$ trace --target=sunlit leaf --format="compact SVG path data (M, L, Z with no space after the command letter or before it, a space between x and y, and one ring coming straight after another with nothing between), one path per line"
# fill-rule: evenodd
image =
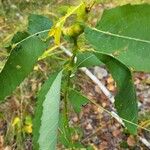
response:
M35 118L33 124L33 137L34 149L36 150L40 149L41 150L47 150L51 149L54 150L56 149L57 137L57 132L59 117L59 109L60 93L61 81L62 75L62 71L54 74L49 77L49 78L45 83L40 91L38 95L37 108L36 106Z

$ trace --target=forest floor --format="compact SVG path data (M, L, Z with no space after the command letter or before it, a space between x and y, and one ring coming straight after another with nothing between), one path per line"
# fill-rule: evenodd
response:
M36 94L42 83L46 78L49 73L55 68L55 64L58 64L55 61L51 62L45 60L39 62L37 66L38 70L37 72L36 68L31 75L24 81L8 99L6 102L0 105L0 150L32 150L32 133L28 127L26 134L25 132L22 137L22 134L13 127L14 122L19 118L22 123L26 120L32 124L32 120L34 112ZM83 130L82 142L85 145L90 145L96 150L122 150L126 149L137 150L147 150L148 148L142 144L137 136L130 135L123 126L119 123L111 116L103 110L100 109L91 103L89 103L83 107L80 115L78 117L76 114L72 113L70 117L70 123L79 125ZM61 6L61 9L59 13L63 13L64 5L63 1L60 0L49 3L44 1L41 8L41 2L31 2L27 0L24 2L15 0L17 1L9 1L4 3L2 8L2 2L1 0L0 7L0 70L1 70L6 60L7 54L6 50L4 48L10 40L12 36L16 31L25 29L27 22L27 17L30 13L34 13L45 14L49 16L54 15L49 12L55 12L57 8ZM150 74L140 72L138 73L134 73L134 81L136 88L138 98L140 103L139 110L139 125L144 127L150 129ZM79 71L77 74L76 82L76 86L78 86L83 94L84 94L89 98L94 100L104 108L110 111L114 107L103 93L98 86L93 83L86 75ZM116 94L116 88L115 83L106 68L98 66L90 69L95 76L101 80L101 81L108 89L112 94ZM99 5L96 9L100 8L102 9L97 11L101 13L104 8L109 8L119 4L119 2L115 3L110 1L106 3ZM150 133L139 128L138 134L146 139L150 142ZM126 0L121 3L126 3L129 1ZM76 140L78 139L78 136L75 136ZM50 67L52 63L54 67ZM93 23L97 20L93 20Z

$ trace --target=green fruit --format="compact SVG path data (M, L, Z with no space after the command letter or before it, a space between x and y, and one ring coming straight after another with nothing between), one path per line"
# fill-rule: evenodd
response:
M63 29L63 34L70 37L75 38L79 36L81 34L82 34L84 29L83 26L78 23L75 24L67 28Z

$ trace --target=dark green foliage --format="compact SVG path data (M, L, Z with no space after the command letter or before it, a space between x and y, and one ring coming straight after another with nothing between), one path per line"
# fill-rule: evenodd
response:
M38 37L33 37L29 39L22 42L18 45L12 50L10 55L3 69L0 74L0 101L1 101L7 96L12 93L13 89L14 91L17 85L18 86L24 79L24 78L28 76L28 75L32 70L34 66L37 61L39 56L41 56L41 55L47 47L47 45L46 43L41 41Z
M81 111L82 106L86 105L89 101L89 100L78 92L74 90L71 90L69 93L69 98L70 102L73 107L73 108L76 113L80 113Z
M17 43L28 37L30 35L26 32L17 32L13 37L11 41L11 43L12 45Z
M129 69L122 63L113 57L105 54L99 53L95 53L95 54L102 62L106 64L106 65L113 77L116 82L117 86L117 94L115 97L115 106L120 117L122 117L125 124L125 125L132 134L136 134L137 130L137 126L125 121L126 120L127 120L136 124L139 122L137 122L138 116L138 110L136 94L135 89L132 78L132 75Z
M20 32L16 33L12 39L11 44L12 42L12 49L9 57L3 69L0 74L0 83L1 81L0 88L0 101L1 101L7 96L11 94L14 89L25 79L32 70L34 66L38 59L46 49L48 46L48 42L44 41L38 36L37 37L36 32L38 32L38 35L40 31L44 30L44 26L46 30L47 29L52 25L51 21L47 18L39 15L31 15L29 20L29 30L27 30L31 33L29 34L26 32ZM34 21L37 20L37 22ZM44 25L41 24L45 23L44 24Z
M29 21L28 31L30 34L34 34L39 32L43 32L43 31L45 32L40 34L43 38L46 37L47 37L48 32L52 25L52 22L49 20L50 19L44 16L33 14L31 14L28 19Z
M90 52L82 52L84 53L79 53L77 56L77 61L76 66L79 67L90 67L100 65L103 63L99 61L101 60L99 60L94 56L96 55L94 55Z
M88 40L90 44L92 44L97 51L103 52L109 54L111 54L118 58L118 59L129 67L136 71L143 71L150 72L150 18L150 5L146 4L141 4L143 5L127 5L115 8L109 10L105 10L101 19L98 23L96 27L97 28L92 28L88 27L86 28L85 35Z

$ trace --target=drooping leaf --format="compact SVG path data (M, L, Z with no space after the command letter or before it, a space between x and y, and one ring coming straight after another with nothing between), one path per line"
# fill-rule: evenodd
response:
M99 53L95 53L95 54L99 60L100 59L103 63L107 64L106 65L113 77L116 82L117 86L117 94L115 97L115 106L120 117L129 121L135 124L137 124L138 112L137 100L136 95L135 88L133 83L132 76L131 72L128 67L127 67L122 63L113 57L105 54ZM137 130L137 126L123 120L130 133L135 134L136 134Z
M144 4L140 5L126 5L108 10L105 10L100 21L98 23L96 27L96 28L87 27L85 31L85 35L88 40L94 47L97 51L103 52L105 53L114 55L117 59L121 61L129 67L136 71L143 71L150 72L150 18L150 5L148 4Z
M62 75L62 71L60 72L50 76L43 86L38 95L38 100L35 114L35 118L33 124L33 145L35 150L39 150L37 149L44 150L54 150L56 149L57 137L57 132L59 117L59 109L60 93L61 81Z
M71 103L71 105L72 105L74 110L76 113L80 113L81 111L82 106L86 105L89 101L86 97L82 96L81 93L78 92L74 90L70 90L69 95L69 99Z

